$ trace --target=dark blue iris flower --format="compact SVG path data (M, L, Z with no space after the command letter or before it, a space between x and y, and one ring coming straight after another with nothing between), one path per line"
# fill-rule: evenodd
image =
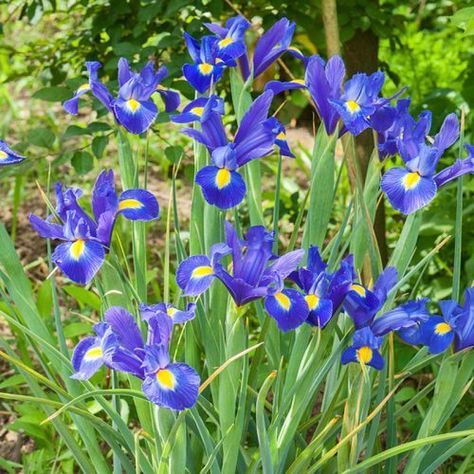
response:
M422 344L427 346L430 353L434 354L443 353L454 342L454 348L457 351L474 346L474 288L470 288L465 291L464 306L460 306L455 300L444 300L439 302L439 306L441 310L441 315L427 315L419 324L409 329L401 330L398 332L402 339L411 344Z
M241 175L237 170L250 161L264 157L272 152L281 129L274 118L268 118L269 109L273 98L273 92L267 91L260 95L251 105L243 118L232 142L228 142L221 116L217 113L209 113L206 120L201 120L201 130L186 128L181 131L206 146L211 156L211 164L198 171L196 175L196 182L201 188L207 202L222 209L228 209L236 206L244 199L246 192L246 185Z
M444 152L456 141L459 135L459 124L455 114L450 114L445 119L440 131L435 137L432 145L427 145L424 137L417 142L411 137L399 140L398 146L401 157L405 163L405 167L398 167L392 168L386 172L381 181L381 187L393 207L405 214L410 214L425 206L434 199L438 189L461 176L474 173L474 147L466 145L469 154L466 159L459 159L452 165L437 173L436 172L437 165Z
M89 81L78 88L73 97L64 103L65 110L72 114L77 114L79 97L90 91L112 113L119 124L133 134L141 134L150 128L158 114L158 109L152 98L153 93L160 94L165 104L165 111L169 113L177 109L180 102L179 94L159 85L168 74L167 68L163 65L155 72L153 63L146 64L139 73L134 72L125 58L120 58L118 65L118 76L119 90L115 99L107 88L98 78L98 69L102 66L97 62L87 62L86 66L89 73Z
M182 310L170 304L164 303L158 303L160 304L148 305L140 305L141 316L143 320L147 321L155 316L160 313L166 315L172 320L173 324L181 324L193 319L194 319L195 315L196 305L193 303L189 303L184 310Z
M395 107L387 105L378 110L372 117L371 121L373 127L378 133L378 144L379 154L381 158L394 155L399 153L399 144L403 143L402 147L409 150L417 147L419 143L423 143L431 127L431 121L432 115L430 111L424 111L418 116L418 120L414 119L409 112L410 99L399 99Z
M344 310L352 319L357 330L358 329L371 325L374 318L377 313L383 306L387 298L388 293L397 281L397 270L393 267L387 267L377 280L371 290L358 283L353 283L344 301Z
M90 217L80 206L76 200L82 195L82 190L69 188L63 191L61 183L56 184L56 212L45 220L31 213L29 217L32 226L41 237L64 241L55 250L52 256L52 260L69 278L77 283L88 284L100 268L110 245L113 227L118 216L121 215L130 220L150 221L159 217L159 206L155 197L148 191L141 189L130 189L122 192L118 197L115 188L113 171L103 171L98 177L94 186L92 198L92 207L94 218Z
M235 60L246 54L245 33L250 26L250 23L244 18L240 16L235 16L227 20L224 27L221 26L215 23L205 23L204 25L213 33L218 37L217 46L217 55L222 58Z
M429 313L426 307L426 300L420 300L416 301L410 301L396 308L370 320L369 324L363 327L357 326L353 339L353 345L346 349L342 354L341 361L344 365L350 362L357 362L364 365L368 365L378 370L382 370L384 363L383 358L379 351L383 342L384 336L393 331L398 331L400 335L405 337L407 341L414 332L419 331L420 325L429 318ZM384 299L380 292L385 290L375 290L374 297L377 293L378 298ZM380 281L379 285L386 285L388 281L384 284ZM363 292L356 288L356 292Z
M196 296L207 290L215 278L219 279L227 289L237 306L242 306L252 301L263 298L265 307L270 316L275 319L279 328L283 331L295 329L307 319L309 310L303 294L296 290L284 287L284 279L296 269L304 254L303 250L292 251L278 258L273 255L272 248L274 240L273 233L267 232L263 226L255 226L250 228L242 241L238 236L234 228L227 221L225 225L226 242L217 244L212 247L210 256L204 255L191 256L180 264L177 273L177 282L185 296ZM227 255L231 255L232 263L232 273L220 262Z
M370 327L365 327L355 331L353 338L353 343L351 346L344 350L341 356L341 363L344 365L351 362L355 362L365 366L368 365L378 370L382 370L384 364L384 360L379 350L383 342L383 337L376 336L372 331Z
M19 154L10 148L4 141L0 140L0 167L17 164L25 160L25 157Z
M303 292L309 309L308 317L306 322L312 325L322 328L326 326L342 305L346 295L351 289L353 278L353 265L352 256L349 256L342 260L339 268L333 273L327 272L327 265L322 259L317 246L310 246L308 253L308 258L307 265L290 274L289 278L295 282Z
M168 314L158 310L150 314L150 307L144 307L143 319L148 323L148 334L146 344L132 315L122 307L111 307L104 315L105 322L99 323L94 326L97 336L83 339L75 348L72 358L74 373L72 378L83 380L89 379L104 365L115 370L129 373L143 380L142 389L148 399L159 406L177 410L182 410L193 407L197 400L200 382L200 377L193 368L186 364L170 362L169 347L173 324L173 320Z

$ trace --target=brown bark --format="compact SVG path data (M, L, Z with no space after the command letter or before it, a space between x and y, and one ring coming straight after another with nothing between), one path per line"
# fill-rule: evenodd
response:
M340 43L337 16L337 11L336 0L322 0L321 4L322 12L322 17L324 28L326 43L327 56L340 55Z

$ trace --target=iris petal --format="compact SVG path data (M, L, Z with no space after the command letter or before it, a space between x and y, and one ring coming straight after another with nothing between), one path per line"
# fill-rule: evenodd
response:
M214 278L214 272L208 257L204 255L196 255L188 258L179 265L176 276L177 283L186 296L196 296L207 290Z
M385 173L381 182L381 187L393 207L397 210L405 214L410 214L425 206L435 197L437 190L436 184L432 178L420 176L416 182L408 176L413 173L403 168L392 168Z
M63 272L67 276L73 281L80 284L85 284L89 283L101 267L105 257L105 252L104 247L99 243L94 241L87 240L83 241L61 243L55 250L52 256L53 261Z
M75 372L71 377L72 378L80 380L86 380L93 376L101 367L103 364L103 356L99 338L93 337L87 337L79 342L75 348L72 357L72 365Z
M113 106L115 115L119 123L125 127L130 133L136 134L140 134L146 131L153 124L158 112L156 105L151 99L140 102L131 99L125 100L120 98L115 101Z
M228 209L236 206L244 199L246 191L246 186L244 180L238 172L213 166L206 166L199 171L196 175L196 183L200 185L205 199L209 203L216 206L221 209Z
M159 218L159 205L157 200L153 194L146 190L142 189L131 189L123 192L120 196L118 202L118 212L128 219L133 220L140 220L147 221Z
M265 308L268 313L276 322L279 329L284 332L295 329L301 325L307 318L309 313L309 309L304 297L301 293L293 289L283 289L282 291L266 297L264 304Z
M182 410L193 407L197 400L200 381L200 377L193 368L186 364L182 363L173 363L159 370L154 374L148 375L143 383L142 387L143 391L148 399L157 405L175 410Z

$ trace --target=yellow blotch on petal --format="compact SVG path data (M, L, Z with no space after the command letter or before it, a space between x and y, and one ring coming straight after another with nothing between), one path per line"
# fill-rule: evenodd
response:
M198 66L199 70L202 74L207 75L211 73L213 69L213 67L211 64L207 63L203 63Z
M87 83L86 83L82 84L82 85L78 87L77 91L80 92L85 91L90 89L90 85Z
M371 359L372 361L373 352L371 348L367 346L364 346L356 350L357 358L357 359L360 363L365 364L370 363Z
M191 277L194 278L200 278L211 275L213 274L213 270L211 266L200 266L195 268L192 272Z
M403 187L404 185L405 190L409 190L415 188L419 182L421 178L421 176L416 172L410 172L403 177L402 181Z
M356 101L352 100L347 100L345 106L346 104L346 108L350 111L348 112L354 113L358 112L360 110L360 106L359 105Z
M354 291L362 297L365 297L366 295L366 289L362 286L357 284L353 284L350 289Z
M314 310L318 306L319 302L319 298L317 295L313 294L309 294L305 296L305 299L310 310Z
M280 306L286 310L289 310L291 303L290 299L284 293L280 292L274 294L275 299L276 299Z
M132 113L136 112L137 109L141 107L140 102L132 98L127 101L127 105L129 109L130 109Z
M156 377L157 381L162 388L173 390L176 384L176 380L174 375L170 370L166 369L161 369L156 372Z
M294 79L289 82L302 85L305 85L305 81L302 79Z
M279 133L276 137L276 139L281 140L286 140L286 136L285 131L284 133L283 131Z
M221 189L225 187L230 183L231 179L231 171L225 168L222 168L218 170L215 180L218 188L219 189Z
M440 335L444 335L448 333L452 330L451 326L448 323L442 322L436 325L434 330L435 334Z
M233 43L235 39L228 37L219 41L218 44L219 48L223 48Z
M204 111L204 107L193 107L189 112L200 117L202 116Z
M77 260L81 257L84 252L85 248L85 241L81 239L78 240L74 242L73 242L70 248L70 253L72 257L76 260Z
M169 307L167 310L167 315L172 318L173 318L173 317L176 313L178 311L177 309L173 307Z
M126 209L139 209L143 207L143 203L138 200L134 199L125 199L121 201L120 201L118 206L118 210L120 211Z
M102 357L103 353L101 347L93 347L86 352L84 358L87 360L95 360Z
M1 150L0 151L0 160L4 160L4 159L8 158L8 154L5 152Z

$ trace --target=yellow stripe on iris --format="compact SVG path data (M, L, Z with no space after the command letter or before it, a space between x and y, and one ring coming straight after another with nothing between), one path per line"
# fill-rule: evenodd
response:
M305 80L301 79L294 79L289 82L297 84L301 85L305 85Z
M203 63L198 66L200 72L205 75L209 75L213 70L213 66L211 64L207 63Z
M84 359L88 361L96 360L102 357L103 353L101 347L93 347L86 352L84 356Z
M82 84L82 85L78 87L77 91L80 92L85 91L90 89L90 85L87 83L86 83Z
M156 378L159 385L163 388L168 390L172 390L175 388L176 384L176 379L174 375L170 370L166 369L161 369L156 372Z
M305 296L305 299L310 310L314 310L318 306L319 302L319 298L317 295L313 294L309 294Z
M140 108L141 104L136 100L132 98L127 101L127 105L131 112L134 113Z
M9 155L5 152L1 150L0 151L0 160L4 160L8 158Z
M120 200L118 207L119 211L127 209L139 209L143 207L143 203L136 199L125 199L121 201Z
M366 289L362 286L357 284L353 284L351 287L351 290L355 291L359 296L364 297L366 296Z
M286 140L286 136L285 131L284 133L283 131L279 133L276 137L276 139L281 140Z
M223 48L233 43L235 39L228 37L219 41L218 44L219 48Z
M70 253L74 260L79 260L85 250L85 241L81 239L79 239L72 243L71 247L70 248Z
M418 172L410 172L405 175L402 180L402 183L405 189L406 190L410 190L416 187L420 181L421 177Z
M434 330L435 334L442 336L448 333L452 330L451 326L447 323L445 322L441 322L436 325Z
M286 310L289 310L291 303L290 299L284 293L280 292L276 293L275 292L274 296L280 306Z
M196 116L201 117L202 116L204 111L204 107L194 107L189 111L191 114L198 115Z
M212 275L213 271L212 267L207 265L208 266L201 266L197 267L192 271L191 278L201 278Z
M367 364L371 361L373 356L373 352L371 348L367 346L363 346L356 350L357 360L362 364Z
M360 106L359 105L356 101L352 100L348 100L345 105L346 105L347 110L351 113L355 113L359 111L360 110Z
M231 179L231 171L226 168L223 168L219 169L216 175L215 181L218 188L219 189L221 189L225 187L230 183Z
M166 312L169 317L171 318L175 315L178 310L176 309L177 308L169 307Z

